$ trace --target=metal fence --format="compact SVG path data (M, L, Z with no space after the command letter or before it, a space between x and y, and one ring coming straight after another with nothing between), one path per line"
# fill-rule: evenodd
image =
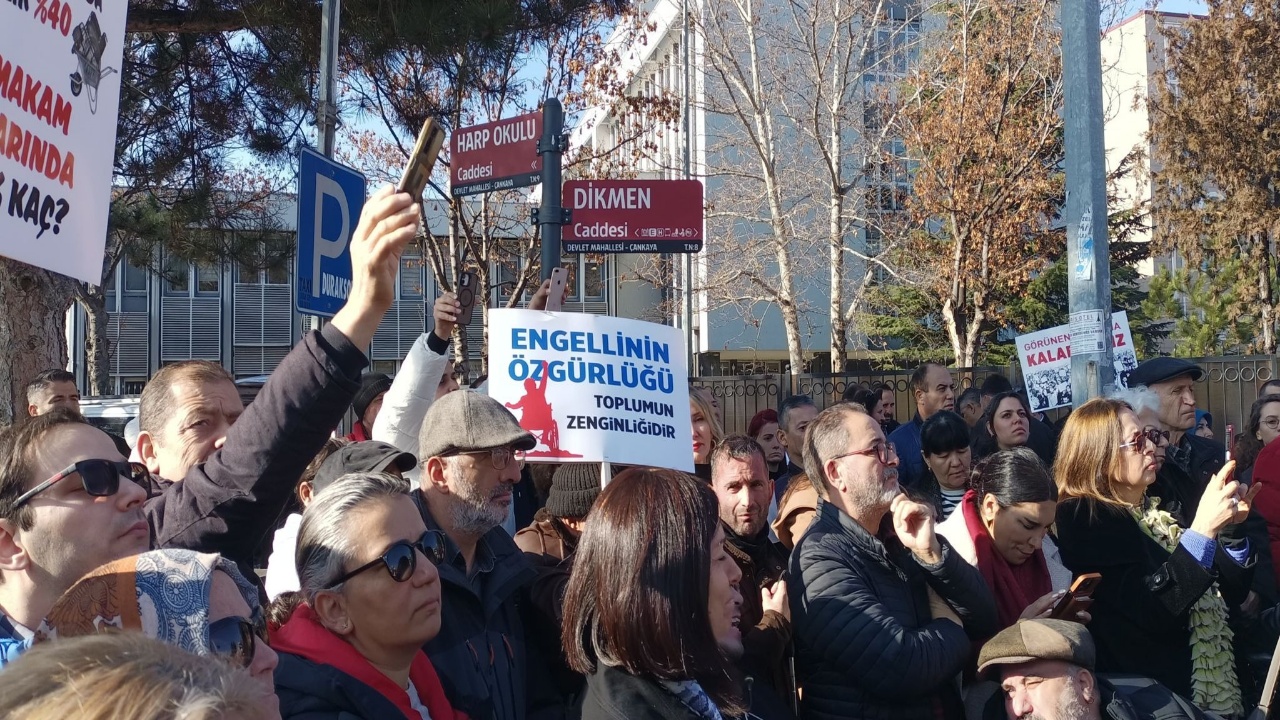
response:
M784 398L798 394L809 395L820 409L839 401L849 385L868 387L881 382L894 389L897 402L896 413L899 421L906 421L916 413L914 397L910 389L911 370L888 370L875 372L707 376L691 378L692 384L710 389L721 405L727 432L744 432L752 415L761 410L776 407ZM1233 424L1238 433L1247 420L1251 405L1257 396L1259 387L1267 381L1280 376L1280 363L1274 355L1191 358L1205 370L1205 375L1196 385L1197 407L1213 414L1215 435L1222 440L1225 423ZM982 383L987 376L998 373L1009 377L1016 388L1021 382L1020 366L1015 365L954 369L950 370L956 382L957 396L965 389ZM1048 412L1052 419L1066 413L1064 409Z

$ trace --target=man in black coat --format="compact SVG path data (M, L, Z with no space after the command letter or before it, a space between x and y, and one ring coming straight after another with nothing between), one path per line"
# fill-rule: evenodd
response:
M739 588L742 595L741 621L744 656L739 664L742 670L754 679L753 701L767 688L788 705L794 704L794 689L787 670L791 636L790 612L785 582L780 582L787 568L788 555L781 545L770 540L767 514L774 483L769 477L763 449L756 441L746 435L729 435L711 453L712 488L717 498L721 522L724 527L726 550L742 572ZM753 713L767 719L778 714L765 712L758 703L751 708Z
M563 716L563 703L541 658L559 649L535 647L537 636L526 633L526 622L533 621L529 590L538 573L502 526L512 501L513 489L520 478L524 452L535 448L536 440L501 403L485 395L463 390L437 399L427 412L418 437L422 471L415 499L427 528L440 530L446 534L446 560L438 568L442 591L442 625L439 634L424 646L453 707L471 717L504 720Z
M817 516L792 553L788 583L796 648L796 669L802 688L801 717L807 720L857 717L869 720L930 720L941 717L963 717L956 681L970 655L971 642L994 634L998 623L993 595L977 569L967 564L934 530L934 511L901 495L897 480L898 456L885 439L881 427L857 405L841 404L823 411L810 427L805 440L804 464L820 493Z
M302 473L346 411L368 361L363 353L395 296L396 270L402 249L418 230L418 207L408 194L379 193L367 201L351 241L353 280L346 304L322 331L308 333L281 363L247 410L227 372L218 365L199 361L166 366L143 390L139 452L150 473L161 478L153 487L146 473L129 467L110 439L74 414L45 421L5 438L0 457L0 661L16 653L2 650L8 643L19 652L56 599L81 576L103 564L150 548L173 547L224 555L252 579L253 551L274 526ZM90 485L107 496L90 496Z

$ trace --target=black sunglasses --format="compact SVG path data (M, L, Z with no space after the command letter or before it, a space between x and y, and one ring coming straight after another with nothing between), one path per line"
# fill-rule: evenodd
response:
M58 482L73 474L79 474L85 491L91 496L98 497L112 496L118 492L120 478L124 477L140 485L149 493L151 485L149 471L144 464L100 459L85 459L77 462L37 485L21 495L14 502L15 509Z
M210 623L209 628L210 646L213 653L224 658L241 667L248 668L252 663L256 650L256 644L259 639L264 643L268 643L268 632L265 615L258 612L253 620L240 617L228 617Z
M416 570L417 562L417 552L421 552L433 565L439 566L445 561L445 553L444 534L437 530L427 530L416 542L402 541L395 542L379 557L343 575L325 588L332 589L361 573L382 563L395 582L406 582Z

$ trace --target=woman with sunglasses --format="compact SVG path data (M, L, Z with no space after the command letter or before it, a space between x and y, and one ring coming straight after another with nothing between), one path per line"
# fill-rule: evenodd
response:
M1242 713L1242 701L1228 621L1228 606L1242 603L1249 589L1254 567L1239 526L1247 516L1257 487L1246 492L1232 477L1232 462L1210 480L1186 528L1146 492L1156 478L1156 447L1129 404L1114 399L1100 398L1089 401L1071 414L1063 429L1054 470L1061 498L1055 517L1063 563L1076 574L1099 573L1102 579L1092 597L1090 630L1097 644L1097 671L1130 673L1153 678L1203 708L1225 716Z
M231 562L218 555L175 549L154 550L104 565L74 584L55 604L36 633L36 644L115 630L136 631L200 656L217 656L235 666L245 668L258 684L262 703L272 717L279 717L273 679L278 657L266 642L266 624L256 587L249 583Z
M296 558L303 602L272 637L281 657L275 680L284 718L399 718L451 720L457 717L422 646L439 633L441 622L441 587L436 567L444 558L444 536L426 528L410 496L407 482L384 473L346 475L316 495L303 513Z

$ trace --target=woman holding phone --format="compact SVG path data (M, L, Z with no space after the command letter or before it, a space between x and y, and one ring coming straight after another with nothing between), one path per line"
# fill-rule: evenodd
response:
M978 568L996 597L1000 630L1026 618L1048 617L1071 585L1072 575L1061 562L1059 551L1049 533L1057 510L1058 490L1048 472L1034 452L1023 447L997 452L979 465L974 481L957 508L937 530L966 561ZM1082 614L1071 619L1088 622L1087 612Z
M1246 492L1232 477L1234 464L1230 462L1208 482L1189 527L1183 528L1173 516L1159 507L1160 500L1145 493L1156 477L1156 442L1126 402L1098 397L1075 410L1064 425L1054 470L1061 497L1055 518L1064 565L1077 573L1099 573L1102 577L1093 595L1091 632L1097 644L1097 671L1137 674L1153 678L1204 709L1224 715L1240 714L1242 701L1228 620L1228 606L1241 603L1249 590L1253 568L1248 546L1239 525L1247 517L1257 486Z

